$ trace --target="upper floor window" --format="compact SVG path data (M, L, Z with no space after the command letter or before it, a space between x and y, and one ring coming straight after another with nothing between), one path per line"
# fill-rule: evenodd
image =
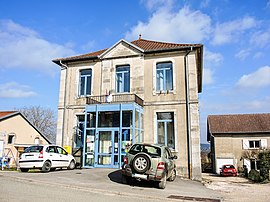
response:
M119 93L126 92L130 92L130 67L129 65L125 65L123 66L118 66L116 69L116 92Z
M84 96L91 95L91 84L92 74L92 70L90 69L84 69L86 70L81 70L80 73L80 85L79 94L80 96Z
M173 77L172 62L161 62L156 64L156 90L158 91L162 91L173 90Z
M8 137L8 144L14 144L15 140L15 134L11 133L13 134L9 134Z
M157 115L157 138L158 142L156 143L160 144L165 145L171 148L175 149L175 143L174 124L174 113L172 112L158 112Z
M258 140L250 139L243 139L243 149L256 149L267 148L267 139L256 139Z
M249 141L249 148L252 148L250 149L255 148L260 148L260 140L253 140Z

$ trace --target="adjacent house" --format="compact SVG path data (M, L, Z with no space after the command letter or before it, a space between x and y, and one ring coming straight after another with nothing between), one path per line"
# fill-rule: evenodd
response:
M20 155L24 150L26 148L34 144L49 144L50 142L46 137L42 135L40 131L32 124L30 123L24 115L17 111L0 111L0 157L4 156L8 156L10 160L10 166L17 166L16 163Z
M263 114L244 114L222 115L209 115L207 123L207 140L210 141L211 147L211 157L213 165L213 170L215 173L219 173L219 169L222 165L227 164L232 164L236 166L236 168L243 168L245 165L249 172L252 169L257 169L257 160L258 152L263 149L270 149L270 113L265 113Z
M101 167L120 168L127 150L130 145L138 142L155 143L169 146L178 157L177 168L179 175L193 179L201 179L200 152L200 138L198 100L198 95L202 90L202 74L203 44L185 44L169 43L140 39L130 42L122 39L109 48L81 55L56 59L52 61L61 67L61 74L58 113L58 121L56 142L60 145L72 147L73 152L82 149L82 163L83 168Z

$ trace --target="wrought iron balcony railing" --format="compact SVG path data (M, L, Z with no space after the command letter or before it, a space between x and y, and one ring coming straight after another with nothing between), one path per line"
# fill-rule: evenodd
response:
M91 96L86 98L86 104L93 104L116 103L127 103L134 102L140 105L141 106L143 106L143 101L140 97L135 94L118 94L116 95L109 95Z

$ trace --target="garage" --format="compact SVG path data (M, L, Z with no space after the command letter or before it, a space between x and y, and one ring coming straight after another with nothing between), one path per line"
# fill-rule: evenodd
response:
M237 163L233 161L235 161L234 158L217 158L216 160L215 173L220 174L220 169L222 166L223 165L229 164L234 165Z

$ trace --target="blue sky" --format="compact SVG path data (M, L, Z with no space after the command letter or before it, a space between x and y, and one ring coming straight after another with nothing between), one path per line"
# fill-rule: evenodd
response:
M137 39L140 33L144 39L180 43L204 43L204 54L203 91L200 95L201 131L201 142L206 142L206 119L208 114L248 113L270 113L270 0L218 0L186 0L182 1L170 0L107 1L69 0L48 0L44 1L30 0L0 0L0 110L9 110L26 106L40 105L57 111L60 68L51 62L52 59L86 53L110 47L122 38L131 41Z

